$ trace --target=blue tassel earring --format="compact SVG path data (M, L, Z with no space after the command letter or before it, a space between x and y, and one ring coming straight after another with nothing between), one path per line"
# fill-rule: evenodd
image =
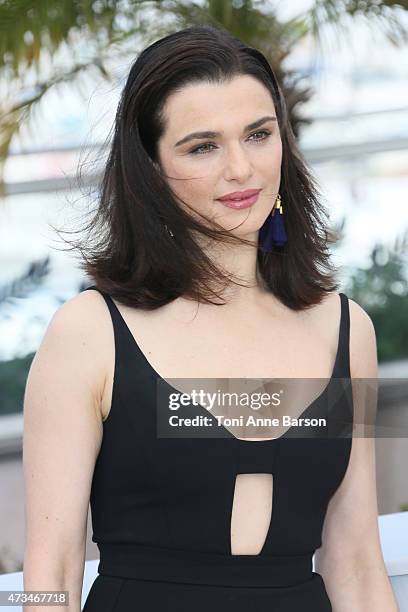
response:
M276 204L259 231L259 243L263 251L272 252L275 246L283 246L287 241L287 237L284 224L282 203L280 194L277 194Z

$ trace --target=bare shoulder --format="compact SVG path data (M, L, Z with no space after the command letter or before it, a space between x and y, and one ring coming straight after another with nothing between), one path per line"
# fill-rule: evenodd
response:
M375 340L375 329L371 318L364 308L351 298L347 296L349 308L350 322L350 335L353 334L353 338L360 342L368 339ZM326 310L329 314L338 312L340 307L340 294L334 291L326 295L318 306Z
M363 307L354 300L347 296L348 301L350 324L350 369L352 378L377 378L377 353L376 334L373 322L370 316ZM339 293L335 292L331 292L324 297L321 303L323 310L321 321L324 316L336 318L340 306L339 302L340 300Z
M362 330L366 332L371 328L374 332L374 328L371 317L369 315L364 309L364 308L355 301L349 297L348 297L350 316L350 323L352 319L356 330Z
M93 472L103 436L99 409L105 374L106 346L109 346L109 329L102 317L108 316L94 291L85 291L68 300L57 309L50 321L30 367L24 393L24 410L23 460L26 507L26 537L24 567L25 586L32 582L30 576L38 576L38 567L52 575L58 558L79 580L85 559L86 526Z
M103 298L96 290L88 290L79 293L66 301L56 310L51 319L46 332L56 338L61 335L69 344L73 344L80 348L81 346L94 353L96 349L101 349L103 344L109 336L110 329L109 325L110 321L110 315ZM94 354L95 359L98 356Z
M362 306L352 299L348 298L349 303L350 323L350 368L352 378L377 378L378 374L377 344L375 328L372 319Z
M351 451L346 473L340 485L331 499L326 513L322 535L322 547L317 550L315 559L317 570L324 578L331 600L341 602L344 595L342 585L345 576L356 576L356 568L368 568L367 573L375 568L375 585L380 580L387 580L378 531L378 513L376 487L375 458L375 436L365 430L365 424L369 424L375 415L377 399L374 385L370 385L372 391L367 394L366 379L377 379L377 352L375 328L370 316L362 306L352 299L348 298L350 318L350 362L351 378L362 379L361 383L354 380L352 385L353 397L354 424Z
M103 298L97 291L88 290L79 293L66 301L55 311L49 323L41 344L37 352L44 362L57 359L59 354L63 355L63 365L66 376L69 376L71 367L80 369L87 374L88 385L98 412L105 385L109 364L109 354L113 346L113 336L111 328L110 315Z
M76 326L83 321L87 324L92 322L95 315L98 316L103 315L104 307L104 300L98 291L94 290L85 290L87 291L82 291L65 301L55 312L52 319L63 322L66 325L72 324Z
M349 342L350 350L350 369L352 378L377 378L377 349L376 334L373 322L370 316L363 307L354 300L347 296L348 301L350 324L350 338ZM340 297L338 292L333 291L325 295L320 303L311 309L311 318L314 322L318 330L324 328L332 326L333 321L338 321L341 307L340 302Z

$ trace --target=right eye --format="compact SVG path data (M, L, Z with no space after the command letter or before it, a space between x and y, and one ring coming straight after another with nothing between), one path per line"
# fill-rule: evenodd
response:
M204 151L200 150L204 147L209 146L216 146L211 143L207 143L200 145L189 152L192 154L205 154L211 151L206 150Z

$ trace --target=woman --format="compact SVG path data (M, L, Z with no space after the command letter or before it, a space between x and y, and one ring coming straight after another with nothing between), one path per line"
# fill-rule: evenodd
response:
M264 55L227 33L208 26L196 26L167 36L145 49L133 65L122 94L98 209L85 240L79 243L84 269L95 284L66 302L53 317L31 367L26 389L24 451L27 504L27 544L24 568L25 588L69 589L72 610L80 610L88 503L90 499L94 539L100 550L99 576L94 581L83 611L100 612L216 610L303 611L391 612L397 609L381 553L378 534L373 440L352 438L353 404L350 394L342 392L331 427L300 432L293 426L268 431L270 436L242 436L242 428L212 427L219 420L211 415L210 426L185 434L157 427L166 420L159 408L159 386L177 394L187 379L323 378L319 392L289 406L295 416L320 416L335 379L377 377L375 333L370 318L358 304L338 293L326 245L333 239L326 229L316 187L294 140L281 90ZM192 404L178 414L191 415ZM185 380L173 387L168 378Z

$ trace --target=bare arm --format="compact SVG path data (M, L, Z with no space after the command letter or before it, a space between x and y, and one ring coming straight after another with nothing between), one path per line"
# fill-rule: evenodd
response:
M324 523L321 548L316 551L315 559L316 571L322 575L333 607L333 612L367 612L398 612L398 608L386 570L383 558L379 536L375 460L375 439L370 431L369 437L364 437L358 425L352 441L351 456L346 474L340 486L330 501ZM378 379L377 353L375 331L371 320L365 311L350 299L350 359L351 377L359 379ZM366 400L362 397L364 382L355 381L353 388L353 400L356 412L360 414ZM362 422L358 417L355 421Z
M83 292L62 305L54 315L32 363L27 380L24 403L23 465L25 493L25 517L26 535L24 561L24 590L69 590L70 604L66 612L79 612L85 559L86 531L90 492L94 467L102 439L102 427L99 407L105 382L105 367L101 347L101 326L100 312L101 308L95 292ZM25 606L24 612L38 612L61 609L54 606Z

